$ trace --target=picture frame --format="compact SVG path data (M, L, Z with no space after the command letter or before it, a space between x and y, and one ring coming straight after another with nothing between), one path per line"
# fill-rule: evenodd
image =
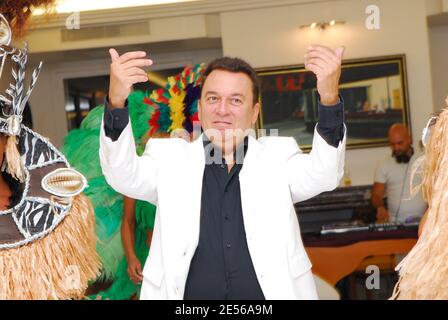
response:
M348 60L343 61L340 82L340 94L344 102L344 116L347 129L347 149L353 149L388 146L387 132L392 124L400 122L405 124L411 133L411 128L406 66L406 56L398 55ZM302 65L262 68L256 70L260 80L260 95L261 109L257 124L257 129L267 135L291 136L295 138L302 150L310 150L315 126L318 120L318 104L317 83L315 75Z

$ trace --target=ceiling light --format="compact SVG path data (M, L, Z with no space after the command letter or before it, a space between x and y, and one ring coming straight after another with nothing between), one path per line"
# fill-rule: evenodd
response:
M310 24L300 26L301 29L308 28L313 29L318 28L322 30L324 30L328 27L333 27L338 24L345 24L345 21L340 21L332 20L329 22L314 22Z

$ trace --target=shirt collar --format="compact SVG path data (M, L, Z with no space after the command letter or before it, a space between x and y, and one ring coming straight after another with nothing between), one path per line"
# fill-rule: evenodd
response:
M206 164L212 164L213 160L217 160L213 157L215 156L215 150L219 152L222 152L219 148L214 146L205 133L201 136L203 137L204 155L205 153ZM248 136L245 136L242 143L239 144L233 154L233 157L237 164L242 164L247 153L249 142ZM221 156L222 163L226 163L224 158ZM242 155L242 159L237 159L237 157ZM242 152L241 153L241 148L243 148Z

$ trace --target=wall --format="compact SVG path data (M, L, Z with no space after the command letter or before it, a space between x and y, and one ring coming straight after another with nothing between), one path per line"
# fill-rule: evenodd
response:
M441 108L446 105L445 100L448 95L448 21L446 25L431 26L429 29L430 46L431 58L432 78L434 102L436 110Z
M356 0L345 0L256 10L221 13L221 28L224 54L241 57L248 60L256 67L278 66L303 63L305 51L309 44L320 43L334 48L342 44L346 47L345 58L350 59L380 56L405 53L407 60L411 120L414 146L418 141L429 115L433 112L433 101L431 84L430 61L427 30L425 0L378 0L374 2L380 9L380 30L367 30L365 26L365 9L372 1ZM391 152L387 147L347 151L346 164L351 173L353 184L357 185L372 183L374 169L378 161ZM318 30L300 30L298 26L318 21L329 21L333 19L344 20L347 24L323 31Z

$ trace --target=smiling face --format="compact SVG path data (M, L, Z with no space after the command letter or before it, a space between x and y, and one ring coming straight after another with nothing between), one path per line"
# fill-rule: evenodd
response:
M202 88L202 92L199 104L199 117L203 129L205 133L215 145L225 150L231 147L232 151L244 138L244 131L251 128L256 122L259 112L260 106L258 102L254 104L253 89L253 85L249 76L241 72L231 72L217 69L213 71L208 75ZM221 139L216 139L217 135L220 135Z

